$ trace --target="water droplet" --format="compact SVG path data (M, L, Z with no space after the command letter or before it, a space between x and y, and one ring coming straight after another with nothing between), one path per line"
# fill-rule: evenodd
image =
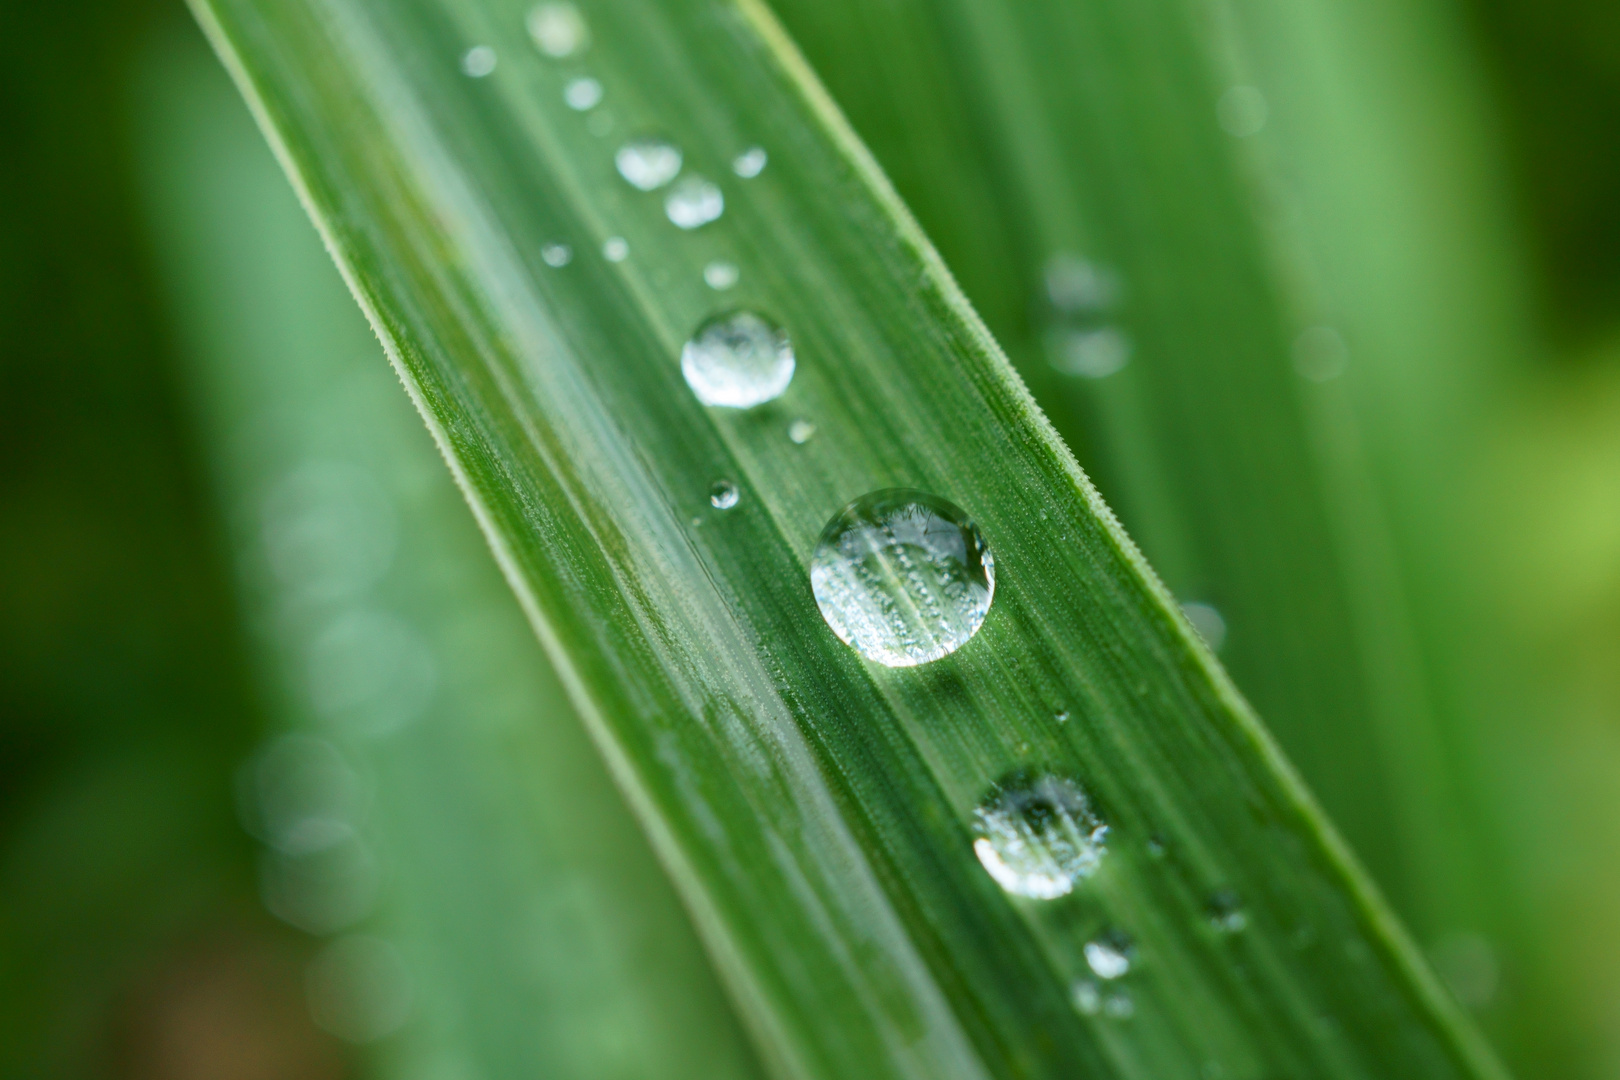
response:
M1217 103L1217 117L1223 130L1235 137L1250 137L1262 130L1268 118L1269 110L1265 97L1258 88L1251 86L1233 86L1223 93Z
M1068 710L1059 710L1054 713L1054 718L1057 723L1067 723L1070 718L1070 714Z
M712 288L718 291L726 290L737 284L740 275L738 267L732 263L724 261L716 261L708 264L704 269L703 274L705 282Z
M488 76L496 69L497 57L494 49L487 45L477 45L467 50L462 56L461 67L464 74L472 78L482 78Z
M1102 1006L1102 995L1096 982L1088 979L1075 981L1071 988L1071 998L1076 1010L1084 1015L1093 1016L1101 1012Z
M1109 1018L1121 1020L1128 1019L1134 1015L1135 1011L1134 1001L1130 995L1123 991L1116 991L1108 996L1103 1003L1103 1011Z
M1134 949L1128 936L1117 930L1111 930L1085 944L1083 951L1088 965L1097 977L1104 980L1113 980L1121 977L1130 971Z
M710 491L710 502L716 509L727 510L736 506L740 498L740 491L736 484L728 480L719 480L712 485Z
M1218 653L1221 649L1227 633L1225 620L1214 606L1203 602L1190 601L1180 604L1181 610L1191 625L1212 651Z
M670 182L680 171L683 158L679 149L666 140L650 137L633 139L620 147L615 156L615 165L621 176L634 187L643 191L652 191Z
M543 246L541 250L541 257L546 264L555 268L560 268L569 264L573 256L572 248L568 245L563 243L550 243Z
M690 176L678 182L665 199L666 214L671 222L682 229L691 230L718 219L724 211L724 200L721 190L712 182L697 176Z
M1160 858L1167 852L1168 846L1167 841L1161 835L1153 834L1148 839L1146 843L1146 849L1149 855L1155 858Z
M310 1013L319 1027L352 1043L369 1043L383 1038L402 1027L411 1014L414 996L405 960L394 946L377 938L355 935L338 939L326 947L311 963L307 971L306 988Z
M735 174L742 178L753 178L759 175L766 166L769 157L763 147L755 146L745 151L733 160L732 167Z
M575 54L587 46L589 42L588 25L576 6L565 2L550 2L540 4L531 10L526 19L527 29L536 46L543 54L555 58L563 58Z
M911 666L936 660L957 650L977 632L991 607L995 576L994 559L978 528L961 509L939 497L911 489L886 489L860 497L835 515L823 531L812 558L811 585L823 617L838 637L866 658L891 667Z
M683 375L698 398L707 405L747 409L780 396L791 382L796 365L791 343L785 331L750 311L736 311L714 316L701 325L690 341L683 347L681 359Z
M1462 1005L1476 1010L1488 1005L1495 995L1499 982L1500 972L1496 952L1484 937L1471 932L1454 932L1440 939L1429 952L1436 971Z
M1223 933L1239 933L1247 927L1248 918L1240 899L1235 893L1229 890L1220 890L1212 895L1206 905L1206 914L1212 927Z
M604 243L602 249L603 256L609 261L616 263L624 261L629 255L629 243L622 237L615 236L607 239Z
M802 445L812 438L816 430L816 425L808 420L800 418L795 420L789 425L788 432L789 439L796 444Z
M597 79L589 77L575 78L567 83L564 89L564 100L569 107L577 111L589 111L602 101L604 94L603 86Z
M1104 856L1107 827L1095 814L1084 791L1072 780L1053 774L1032 775L1019 771L1001 781L975 813L975 852L988 873L1008 892L1037 899L1050 899L1069 894L1078 880L1094 872Z
M1060 253L1049 260L1044 270L1045 345L1049 363L1062 373L1089 378L1105 378L1127 365L1132 350L1129 335L1111 321L1111 313L1119 304L1122 290L1116 274L1076 255Z
M1337 378L1346 370L1349 359L1349 349L1342 336L1333 327L1315 326L1305 330L1296 338L1292 350L1292 359L1297 373L1309 381L1321 383Z

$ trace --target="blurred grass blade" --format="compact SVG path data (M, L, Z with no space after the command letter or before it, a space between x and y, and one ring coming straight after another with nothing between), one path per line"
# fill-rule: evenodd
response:
M415 986L390 990L418 1013L383 1059L384 1075L744 1080L761 1074L673 893L602 767L433 448L240 101L200 40L162 40L147 51L140 91L152 219L191 364L195 400L209 441L267 687L294 739L274 738L246 776L250 810L272 842L263 853L265 897L276 914L311 932L339 935L326 958L380 935L404 951ZM319 769L332 742L377 792L371 808L318 791L285 786L285 768ZM388 1033L388 994L366 1001L315 994L316 1018L348 1037L368 1041ZM337 804L352 841L287 843L273 823L313 821Z
M1316 1076L1425 1078L1498 1075L1487 1054L1434 984L1229 684L1129 545L860 147L761 7L696 0L614 0L590 7L590 46L558 60L535 53L520 4L446 0L211 0L199 12L259 114L441 446L592 731L671 872L771 1068L798 1077ZM985 533L998 567L994 607L977 637L925 668L867 665L828 633L808 590L808 559L820 529L852 497L899 484L937 493L968 509ZM1110 824L1100 869L1069 896L1041 902L1004 893L973 857L973 813L998 781L1033 768L1079 781ZM753 412L704 409L683 382L675 357L706 316L740 304L766 312L790 331L800 363L786 395ZM615 176L614 149L644 133L672 138L690 172L719 182L725 212L700 230L676 229L660 195L635 191ZM756 143L769 154L763 174L734 177L733 162ZM716 261L737 266L740 282L723 297L705 280ZM735 483L735 509L710 507L711 484ZM795 418L816 425L808 442L787 436Z

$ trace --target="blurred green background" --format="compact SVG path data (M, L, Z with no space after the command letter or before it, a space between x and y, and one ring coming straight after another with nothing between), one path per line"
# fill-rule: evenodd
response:
M318 979L327 931L361 925L379 950L392 919L462 926L458 956L505 957L513 943L479 936L479 925L538 925L538 941L591 940L591 866L558 887L523 859L571 867L589 850L631 852L621 896L664 890L621 808L605 804L588 813L597 839L581 845L516 778L491 784L482 805L425 800L415 843L384 856L371 897L336 896L326 908L287 902L286 867L241 797L289 745L275 736L302 723L287 691L300 655L324 634L362 641L427 632L436 694L401 751L501 775L489 762L530 761L539 770L601 771L569 720L540 742L512 717L565 710L537 652L486 653L518 636L515 610L443 479L416 475L433 453L246 117L178 0L11 1L0 42L0 514L0 1076L338 1078L370 1067L347 1047L390 1019L323 1014ZM1520 771L1492 797L1490 820L1510 823L1519 896L1535 929L1534 973L1502 966L1487 940L1454 942L1435 959L1467 1003L1488 1014L1532 981L1550 1034L1514 1062L1522 1076L1620 1077L1620 6L1595 0L1473 0L1463 13L1491 94L1495 140L1534 288L1540 354L1526 360L1469 495L1498 590L1484 606L1534 678L1516 693L1513 728L1488 734ZM720 1046L683 1047L680 1018L562 992L520 970L569 966L540 945L498 969L510 1017L465 1018L417 994L413 1060L433 1062L432 1076L472 1075L447 1048L500 1044L512 1075L546 1075L545 1024L589 1029L600 1056L628 1075L674 1075L699 1059L709 1077L755 1071L740 1035ZM381 507L368 526L388 565L282 573L272 524L268 570L248 572L265 505L344 485ZM608 944L624 964L690 981L702 965L684 928L651 919L634 940ZM457 849L458 828L487 834L516 819L530 831L477 858ZM347 767L358 789L385 791L396 761L362 752ZM438 986L455 987L457 956L413 956ZM710 983L682 1005L706 1023L725 1008ZM413 883L416 909L393 912L385 898L400 881ZM344 822L345 840L386 851L390 840ZM481 702L450 717L448 702Z

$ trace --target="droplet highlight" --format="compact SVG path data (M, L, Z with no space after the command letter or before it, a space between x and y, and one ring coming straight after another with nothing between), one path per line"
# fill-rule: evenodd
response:
M576 5L564 2L541 3L532 9L526 19L526 27L537 49L543 54L553 58L565 58L583 50L589 42L588 25Z
M836 635L866 658L892 668L929 663L960 649L978 630L989 612L994 592L995 568L993 556L978 528L965 512L943 498L912 489L886 489L860 497L835 515L823 531L812 558L810 583L821 614Z
M564 88L564 101L572 109L583 112L592 109L602 101L605 89L597 79L589 77L581 77L569 81Z
M793 421L788 428L788 438L795 444L802 445L806 443L815 435L816 425L808 420L800 418Z
M740 491L736 484L728 480L719 480L712 485L710 491L710 501L712 506L720 510L727 510L736 506L740 499Z
M550 243L543 246L541 250L542 260L548 265L555 268L560 268L569 264L573 256L572 248L568 244L562 243Z
M498 64L495 50L487 45L477 45L467 50L462 56L461 67L464 74L472 78L482 78L492 74Z
M792 380L796 359L786 331L753 312L742 310L720 314L704 322L682 349L681 366L686 382L704 405L748 409L780 396Z
M757 177L764 169L768 161L768 154L763 147L754 146L737 156L732 163L733 172L739 177L746 179Z
M682 155L678 148L666 140L644 136L627 142L615 154L615 165L621 176L634 187L643 191L653 191L669 183L681 171Z
M668 219L679 228L686 230L695 229L719 218L724 210L724 198L718 186L702 177L690 176L678 182L666 197L665 208Z
M706 284L717 291L723 291L734 287L739 280L740 272L735 264L725 261L715 261L706 265L703 272L703 276Z
M629 253L629 244L623 237L614 236L607 239L603 244L602 251L604 258L611 262L617 263L625 260Z
M1128 364L1132 349L1130 337L1112 321L1123 292L1116 274L1078 255L1062 253L1049 260L1044 270L1044 295L1041 299L1047 325L1043 336L1048 362L1061 373L1098 380L1113 374Z
M1033 775L1021 771L1001 781L974 813L975 853L987 872L1007 892L1035 899L1052 899L1069 894L1078 881L1096 871L1105 853L1106 824L1096 815L1084 790L1070 778L1054 774Z
M1121 978L1131 970L1134 948L1128 936L1117 930L1112 930L1086 943L1083 950L1087 964L1099 979L1110 980Z

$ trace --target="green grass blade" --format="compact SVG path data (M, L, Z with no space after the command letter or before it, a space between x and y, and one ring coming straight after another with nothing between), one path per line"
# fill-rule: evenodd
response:
M195 402L210 444L267 688L285 728L335 742L376 790L372 808L352 821L359 843L310 854L263 852L273 909L314 932L387 936L411 961L417 1015L379 1057L385 1076L526 1076L586 1080L651 1077L745 1080L761 1074L678 902L596 755L435 451L236 94L200 41L163 41L146 55L141 97L152 217L190 365ZM355 924L363 907L340 919L325 896L363 895L377 878L387 883L383 914ZM366 631L392 644L391 657L365 654ZM349 1035L381 1034L381 1029L339 1025Z
M1433 983L1259 727L1081 475L890 190L768 16L757 5L617 0L592 7L590 51L563 64L544 61L525 40L523 5L501 3L218 0L199 7L443 449L593 733L665 861L774 1069L802 1077L1268 1076L1496 1076L1487 1054ZM915 670L870 667L830 636L808 592L807 559L822 525L853 496L899 483L941 493L972 512L997 555L996 606L973 642L948 658ZM997 780L1028 766L1073 774L1092 794L1112 827L1104 867L1072 896L1042 903L1004 894L972 857L971 812ZM745 301L791 329L801 365L785 398L751 413L704 410L683 384L675 359L688 333L716 308ZM630 190L613 174L613 148L647 130L675 138L692 170L723 182L725 216L694 234L672 229L657 198ZM1095 987L1083 945L1112 927L1133 938L1137 959L1124 983ZM564 104L565 84L585 75L601 81L606 100L586 116ZM750 182L729 177L732 158L755 142L771 153L766 172ZM738 264L743 285L719 298L701 272L715 258ZM461 74L464 54L490 45L500 64L484 79ZM742 489L736 510L709 509L709 484L726 477ZM623 264L595 255L615 235L629 241ZM818 426L803 446L786 437L797 416ZM541 253L561 241L576 259L556 268Z

